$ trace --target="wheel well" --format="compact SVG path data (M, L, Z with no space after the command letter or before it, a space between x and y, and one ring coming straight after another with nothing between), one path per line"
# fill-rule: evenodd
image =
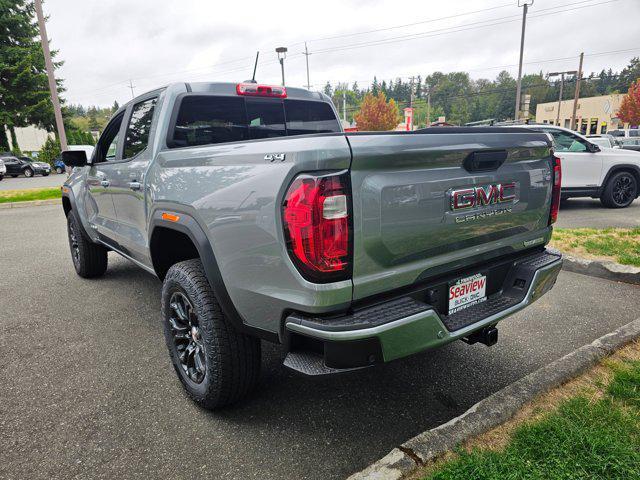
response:
M181 261L197 258L199 258L199 252L190 237L186 234L170 228L162 227L156 227L153 231L150 243L150 249L151 259L156 273L161 280L163 280L167 272L172 265Z
M622 166L620 167L612 167L608 173L602 187L605 188L607 184L612 176L618 173L623 172L631 173L640 185L640 174L638 170L632 167L626 166ZM640 194L640 188L639 191Z
M62 197L63 211L64 209L65 216L69 216L68 215L72 208L71 205L70 199L67 197Z

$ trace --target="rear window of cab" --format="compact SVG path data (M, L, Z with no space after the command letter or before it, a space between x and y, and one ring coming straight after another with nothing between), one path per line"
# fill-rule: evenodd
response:
M333 133L342 131L332 107L326 102L302 100L202 95L185 95L179 102L178 110L167 141L169 148L198 146L288 136L321 133Z

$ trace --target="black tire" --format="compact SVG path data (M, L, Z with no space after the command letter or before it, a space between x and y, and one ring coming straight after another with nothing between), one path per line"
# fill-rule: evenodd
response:
M631 172L624 171L613 174L607 183L600 199L602 204L608 208L624 208L629 206L637 196L638 192L638 183L635 176Z
M259 379L261 350L260 340L238 332L225 317L215 297L199 259L192 259L174 264L168 271L163 284L161 305L165 339L173 365L180 380L190 397L202 407L212 410L233 404L247 395L256 385Z
M67 217L68 235L71 254L74 267L78 275L84 278L93 278L101 276L105 273L108 263L108 252L106 248L93 242L84 236L73 212L69 212Z
M57 174L62 174L64 171L65 170L60 167L56 167L55 170Z
M49 173L47 172L45 172L41 175L45 177L49 175Z
M34 176L34 171L30 168L26 168L23 172L25 176L25 177L30 178Z
M0 175L0 181L2 181L4 177L4 175Z

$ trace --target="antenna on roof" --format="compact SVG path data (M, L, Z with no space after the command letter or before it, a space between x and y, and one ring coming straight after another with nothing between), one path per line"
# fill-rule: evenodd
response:
M257 65L258 65L259 51L257 51L256 56L253 73L252 79L247 83L257 83L255 79L256 75Z

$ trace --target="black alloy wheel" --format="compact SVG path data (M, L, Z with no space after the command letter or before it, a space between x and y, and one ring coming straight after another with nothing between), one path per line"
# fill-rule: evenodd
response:
M631 172L623 171L613 175L608 182L605 188L601 198L603 205L609 208L624 208L629 206L637 196L638 192L638 184L636 178Z
M205 379L207 357L205 353L205 347L197 313L190 300L184 292L179 290L172 293L169 303L170 315L168 320L170 325L173 342L181 368L190 381L199 384Z
M635 180L631 174L625 174L616 179L613 187L612 194L614 200L617 205L627 205L634 198L635 192Z

